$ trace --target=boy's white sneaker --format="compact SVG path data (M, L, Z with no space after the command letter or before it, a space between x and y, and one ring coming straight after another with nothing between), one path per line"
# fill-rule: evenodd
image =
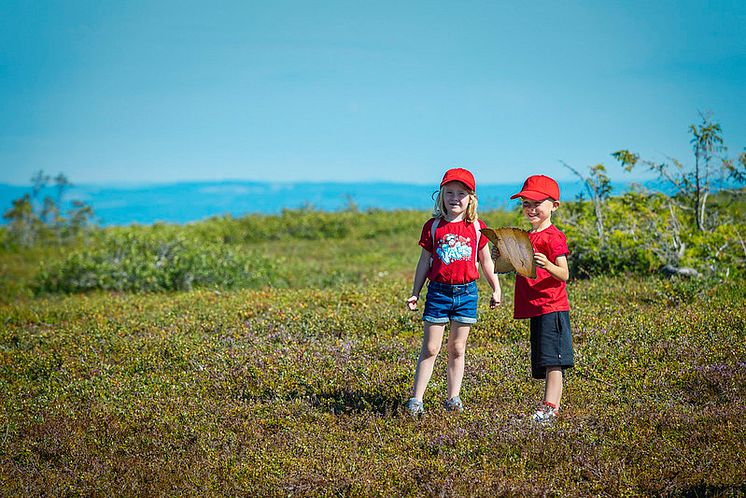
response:
M537 423L544 424L552 423L557 418L559 409L552 403L544 401L540 406L540 407L532 416L532 420Z

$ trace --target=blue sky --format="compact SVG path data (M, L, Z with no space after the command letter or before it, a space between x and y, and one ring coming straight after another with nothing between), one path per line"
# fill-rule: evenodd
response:
M64 172L74 183L145 183L200 180L337 181L385 181L432 184L448 166L470 167L481 183L519 182L530 173L546 173L565 180L573 176L558 162L562 160L582 170L601 161L618 181L627 179L608 154L626 147L654 160L690 159L688 124L699 121L698 111L710 111L723 128L732 156L746 147L746 1L568 1L509 2L497 1L203 1L31 1L5 0L0 3L0 182L26 184L34 171Z

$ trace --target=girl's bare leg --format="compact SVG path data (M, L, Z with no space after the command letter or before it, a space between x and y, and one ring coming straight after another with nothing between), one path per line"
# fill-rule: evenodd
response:
M447 385L447 400L459 395L464 373L465 361L464 357L468 335L470 331L471 325L453 321L452 322L447 344L448 356Z
M436 324L425 321L424 328L424 332L421 349L415 373L413 391L413 395L417 400L422 401L426 387L431 377L435 360L440 350L445 328L445 324Z
M546 379L544 400L553 404L559 409L563 386L563 372L561 367L557 366L555 367L546 367Z

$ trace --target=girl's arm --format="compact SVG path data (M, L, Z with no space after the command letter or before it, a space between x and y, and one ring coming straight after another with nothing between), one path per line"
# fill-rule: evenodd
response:
M494 271L494 262L491 256L491 252L488 243L479 252L479 259L483 273L493 291L490 302L490 307L494 308L501 303L501 289L498 276Z
M536 265L544 269L548 272L555 278L566 283L569 277L569 270L566 256L563 255L556 258L556 263L552 263L543 253L535 253L535 258Z
M411 296L406 301L408 308L413 311L416 310L420 292L423 286L430 267L430 263L431 253L423 248L420 255L416 268L413 285Z

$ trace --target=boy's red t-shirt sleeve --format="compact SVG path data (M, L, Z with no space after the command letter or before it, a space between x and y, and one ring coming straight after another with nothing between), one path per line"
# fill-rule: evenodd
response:
M552 262L556 262L557 257L561 256L565 256L569 254L569 249L566 242L566 237L563 232L557 231L554 238L550 240L551 254L547 254L548 257Z

